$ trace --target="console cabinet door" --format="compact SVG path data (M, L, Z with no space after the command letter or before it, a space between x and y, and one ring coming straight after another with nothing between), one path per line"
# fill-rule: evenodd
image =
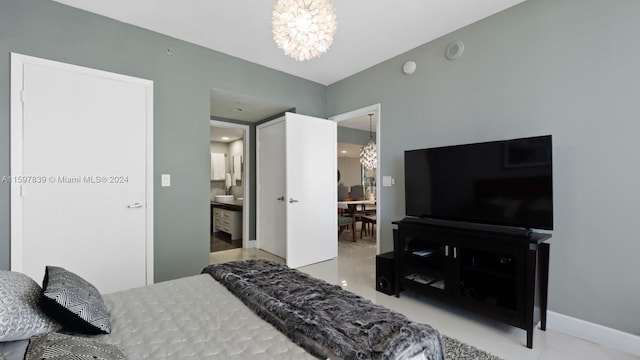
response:
M524 320L524 314L525 282L520 280L524 278L525 262L525 247L501 242L497 239L482 241L471 240L462 242L459 252L459 266L458 289L454 290L461 304L481 313L489 312L506 322L514 324Z
M441 297L449 297L454 294L455 282L454 263L457 252L457 242L436 232L426 232L422 229L402 226L398 231L398 239L399 251L396 255L400 258L399 275L399 283L402 288L411 289L429 293L434 296Z

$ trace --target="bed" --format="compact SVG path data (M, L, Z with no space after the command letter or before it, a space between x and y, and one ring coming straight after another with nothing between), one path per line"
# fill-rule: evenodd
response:
M429 326L411 322L403 316L335 286L280 264L265 260L245 260L206 267L202 274L101 296L110 321L110 332L106 334L83 336L93 341L117 346L130 359L313 359L317 358L346 359L444 359L438 332ZM7 360L22 360L30 340L0 342L0 351Z

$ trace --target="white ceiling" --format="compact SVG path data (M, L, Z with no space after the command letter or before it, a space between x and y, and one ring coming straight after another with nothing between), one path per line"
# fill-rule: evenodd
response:
M274 0L133 0L53 0L61 3L118 20L208 48L325 85L331 84L474 22L522 2L525 0L404 0L400 1L380 0L333 0L338 20L337 34L331 47L325 55L307 62L298 62L286 56L275 44L272 38L270 21ZM275 104L240 94L229 93L223 90L211 89L211 115L216 118L256 122L293 108L296 104ZM369 131L369 120L367 115L343 122L338 125ZM219 128L215 135L222 136L224 131ZM347 151L353 154L355 148ZM374 132L376 120L374 115Z
M333 83L446 34L524 1L520 0L404 0L400 1L382 0L333 0L338 22L337 34L331 47L325 55L307 62L298 62L284 55L281 49L277 48L272 38L270 21L274 0L107 0L55 0L55 1L190 42L325 85Z
M338 158L359 158L360 151L364 144L356 144L342 143L338 143L337 146L337 152Z
M216 89L210 89L210 110L211 116L220 119L230 119L248 122L257 122L292 109L295 106L291 105L276 104L261 99L240 94L231 93L227 91Z
M215 126L211 126L210 131L211 141L225 143L229 143L236 140L244 138L244 133L243 129L239 128L219 127Z

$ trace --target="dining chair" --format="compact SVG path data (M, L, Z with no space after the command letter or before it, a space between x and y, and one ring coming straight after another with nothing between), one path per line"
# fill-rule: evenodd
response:
M360 238L362 239L363 235L365 231L372 237L375 233L375 227L377 223L377 218L376 214L372 214L374 215L364 215L360 217L361 221L362 221Z
M351 226L352 232L352 241L356 242L355 233L355 225L353 222L353 218L350 216L338 216L338 238L342 233L343 231L346 227Z
M354 185L352 186L351 187L351 199L354 200L365 200L364 189L362 185Z
M343 184L339 184L338 187L338 201L346 200L349 196L349 188Z

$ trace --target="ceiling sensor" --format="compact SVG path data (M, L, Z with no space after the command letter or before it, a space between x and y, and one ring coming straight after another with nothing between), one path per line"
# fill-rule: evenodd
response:
M172 47L168 46L166 48L166 53L169 55L173 55L174 53L174 49Z
M449 60L454 60L460 57L462 54L464 50L464 46L463 42L458 40L453 42L448 45L445 51L445 57Z
M403 70L404 74L409 75L413 74L415 72L416 68L416 63L413 61L407 61L403 66Z

